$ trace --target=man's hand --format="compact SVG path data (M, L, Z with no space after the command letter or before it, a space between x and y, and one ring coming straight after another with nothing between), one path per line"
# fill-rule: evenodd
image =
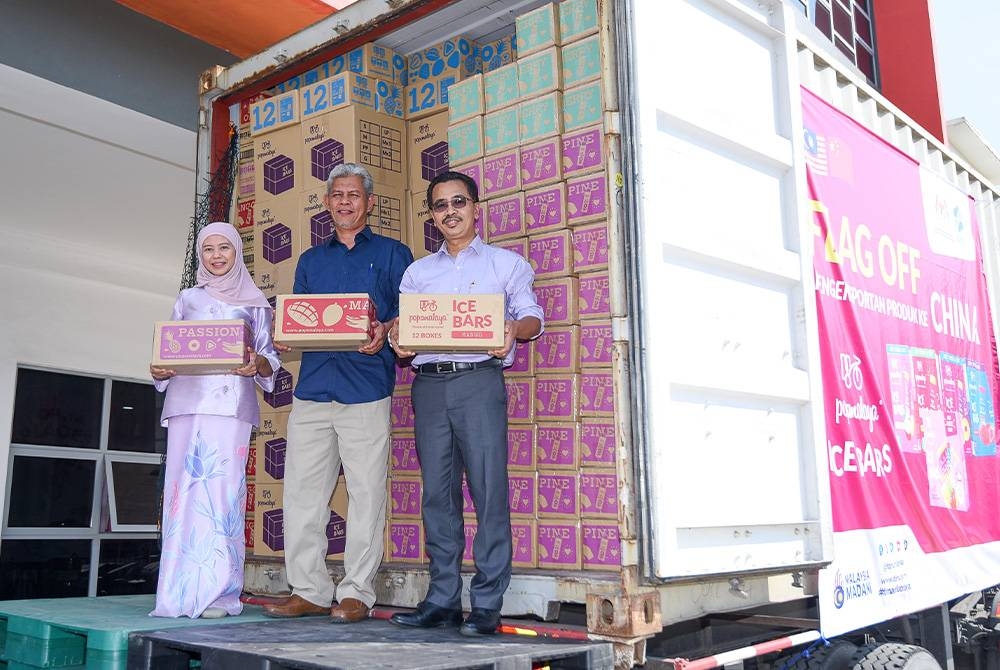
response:
M400 359L410 358L416 355L416 352L400 348L398 344L399 330L398 317L392 321L389 330L388 337L390 345Z
M515 345L516 339L517 327L519 323L517 320L505 320L504 329L504 345L502 349L491 350L487 352L492 356L503 360Z
M376 320L373 323L374 326L372 336L369 342L359 348L358 351L364 354L374 355L380 351L384 345L387 333L387 329L385 324Z
M176 372L172 369L167 368L157 367L150 365L150 373L152 378L157 381L164 381L175 376Z

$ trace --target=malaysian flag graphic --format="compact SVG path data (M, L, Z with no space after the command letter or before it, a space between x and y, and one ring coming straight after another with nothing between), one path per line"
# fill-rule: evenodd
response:
M828 158L825 138L808 128L804 128L804 141L806 153L805 157L808 166L812 169L815 174L823 176L828 175Z

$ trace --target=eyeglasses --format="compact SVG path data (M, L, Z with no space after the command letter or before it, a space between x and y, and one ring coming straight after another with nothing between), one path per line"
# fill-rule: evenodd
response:
M431 206L432 211L436 213L441 213L446 212L449 208L460 209L464 209L471 200L471 199L462 195L457 195L448 200L439 200L434 202Z

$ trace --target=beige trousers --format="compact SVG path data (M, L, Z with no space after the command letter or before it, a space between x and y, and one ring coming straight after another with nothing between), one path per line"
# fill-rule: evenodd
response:
M372 607L376 599L373 582L383 556L386 509L388 460L390 445L390 398L359 404L305 401L295 397L288 423L288 438L284 482L284 547L287 578L293 593L319 606L330 606L336 595L337 602L352 597ZM329 517L328 505L342 463L348 491L344 565L346 574L335 590L325 562L327 547L326 528Z

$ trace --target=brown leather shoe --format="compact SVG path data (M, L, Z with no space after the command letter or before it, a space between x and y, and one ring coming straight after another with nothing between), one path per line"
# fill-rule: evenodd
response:
M278 603L263 606L263 615L276 618L291 618L307 616L318 616L327 614L328 609L312 603L297 595L293 595Z
M336 623L353 623L368 619L370 608L362 602L353 598L346 598L331 609L330 614L331 622Z

